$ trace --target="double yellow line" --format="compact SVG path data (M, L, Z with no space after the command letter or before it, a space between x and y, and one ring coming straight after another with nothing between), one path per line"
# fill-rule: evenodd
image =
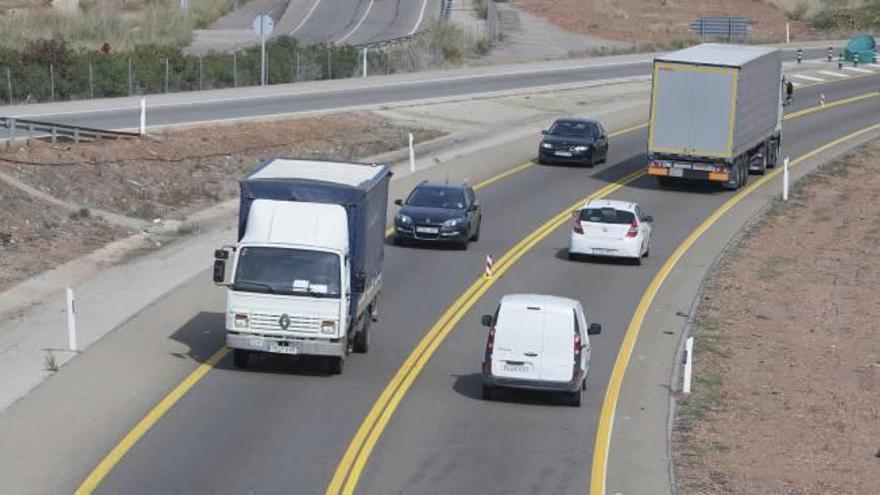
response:
M577 201L546 222L522 240L500 258L496 264L491 278L479 277L468 288L447 310L422 339L393 377L371 409L350 443L327 488L326 494L350 494L354 492L361 474L372 451L391 417L413 382L439 346L462 318L493 284L525 254L551 233L570 219L571 212L589 200L602 198L611 194L645 174L645 170L639 170Z

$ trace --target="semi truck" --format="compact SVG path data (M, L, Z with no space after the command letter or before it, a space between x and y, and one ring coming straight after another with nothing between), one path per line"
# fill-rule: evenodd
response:
M675 52L654 59L647 156L647 174L657 177L661 186L676 180L709 181L722 184L726 189L734 190L746 185L750 171L761 174L776 165L779 155L783 117L783 84L781 52L774 48L706 43Z
M263 162L240 181L240 200L237 243L216 249L213 274L215 283L226 288L227 298L225 320L227 346L233 350L234 366L244 369L254 354L322 356L333 375L342 373L344 361L350 352L367 353L370 328L378 313L377 304L381 290L390 168L384 164L366 164L277 158Z

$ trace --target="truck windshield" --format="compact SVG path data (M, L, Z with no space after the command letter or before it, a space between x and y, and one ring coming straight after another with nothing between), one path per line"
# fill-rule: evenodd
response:
M340 275L339 256L332 253L317 251L283 248L261 247L243 247L240 252L234 281L232 289L239 291L335 298L340 297Z

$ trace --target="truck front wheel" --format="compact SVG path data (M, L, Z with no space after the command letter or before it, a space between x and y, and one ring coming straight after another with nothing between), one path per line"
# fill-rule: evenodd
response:
M361 331L356 333L353 339L353 352L362 354L368 352L369 344L369 332L372 318L370 314L367 314L364 318L364 322Z
M250 351L245 350L241 349L233 349L233 356L234 366L237 368L247 368L249 363L250 355Z

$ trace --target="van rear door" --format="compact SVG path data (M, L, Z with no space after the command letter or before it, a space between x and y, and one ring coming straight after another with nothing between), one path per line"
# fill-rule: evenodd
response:
M544 323L542 339L542 365L538 376L541 380L561 382L571 381L574 362L574 330L573 325L574 319L570 313L553 313L549 312L544 314Z
M498 377L535 380L540 378L539 371L541 367L542 353L542 338L544 322L544 315L543 311L515 308L506 308L502 306L495 325L495 335L492 365L492 374Z

